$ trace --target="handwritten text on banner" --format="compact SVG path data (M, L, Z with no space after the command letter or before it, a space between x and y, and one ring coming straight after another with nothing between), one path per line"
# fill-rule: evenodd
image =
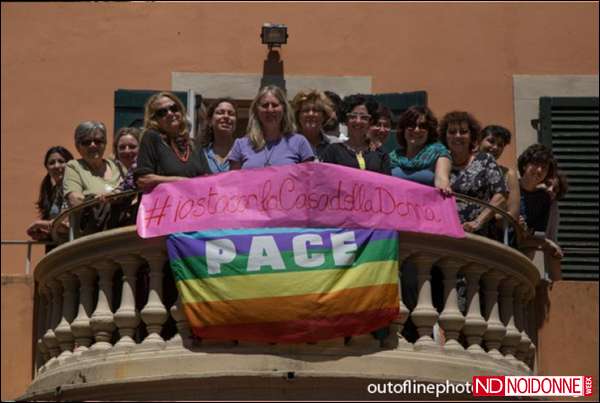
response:
M444 198L437 189L386 175L325 163L305 163L293 165L237 171L158 185L152 192L143 196L137 219L137 229L140 236L146 238L181 232L204 230L267 227L323 227L372 228L429 233L463 238L464 233L458 217L454 198Z

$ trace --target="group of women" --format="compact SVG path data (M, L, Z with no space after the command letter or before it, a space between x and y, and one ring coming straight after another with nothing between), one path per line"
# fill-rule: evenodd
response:
M104 157L107 141L106 128L101 122L82 122L75 131L75 146L81 157L75 160L62 146L50 149L44 160L48 173L42 184L38 203L41 219L30 226L28 233L35 239L47 239L50 221L64 207L77 205L87 199L129 189L152 190L157 184L228 171L316 161L338 164L414 181L437 188L445 195L459 193L474 197L506 210L515 218L538 229L545 227L551 215L539 217L539 206L550 206L557 196L556 188L565 189L564 177L557 176L555 163L550 150L535 144L533 152L526 151L519 159L520 180L513 170L498 165L497 160L510 140L510 132L499 126L489 126L483 129L470 113L457 111L446 114L439 122L428 107L411 107L400 116L397 125L397 149L388 154L382 148L390 132L394 120L390 110L374 101L371 97L357 94L345 97L340 108L323 92L315 90L300 91L289 103L283 90L276 86L266 86L260 90L250 106L248 126L245 137L233 138L239 116L235 102L228 98L217 99L207 110L206 128L199 139L192 139L184 105L173 93L165 92L156 93L145 103L143 132L134 128L123 128L116 133L114 145L114 159ZM495 237L498 230L494 213L491 209L458 200L458 212L465 231ZM332 134L331 121L345 124L347 141ZM538 192L545 185L546 198Z

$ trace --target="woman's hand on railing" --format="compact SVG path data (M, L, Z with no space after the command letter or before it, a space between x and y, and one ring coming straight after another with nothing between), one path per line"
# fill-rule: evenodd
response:
M464 231L471 233L475 233L477 231L481 229L482 225L478 219L474 220L463 223L463 227Z
M110 192L103 193L96 195L95 199L96 199L102 204L106 203L108 201L108 197L122 192L118 190L114 190Z
M458 193L453 194L456 198L456 199L471 203L477 204L489 210L489 218L493 217L493 214L499 214L510 226L514 228L515 232L517 245L520 249L521 242L525 239L527 235L523 230L522 226L508 213L500 208L490 203L485 202L476 198ZM468 232L472 229L477 227L477 223L471 222L463 223L463 229ZM484 211L479 217L477 217L475 221L479 220L479 229L485 222L480 221L484 218L488 220L488 213ZM464 228L466 224L467 228Z
M41 241L50 239L50 233L52 221L48 220L36 220L28 227L26 231L28 236L37 241Z
M127 191L121 191L106 193L98 197L85 201L78 205L62 211L51 223L49 232L53 241L58 242L64 242L63 235L68 231L71 226L71 223L66 221L74 217L78 217L85 208L99 205L105 203L119 202L119 201L141 193L137 190L131 190ZM74 232L78 231L75 225Z
M444 185L436 186L442 194L445 197L449 197L453 195L453 191L449 184L445 186Z

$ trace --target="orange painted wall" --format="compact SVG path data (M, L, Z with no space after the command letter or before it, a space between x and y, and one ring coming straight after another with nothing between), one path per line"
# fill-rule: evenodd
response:
M440 116L452 109L465 109L474 113L484 124L497 123L514 129L512 76L516 74L549 75L598 74L598 3L411 3L285 3L100 3L2 3L1 24L2 39L1 86L1 223L2 239L25 239L25 229L35 216L34 202L44 171L42 159L48 147L60 144L74 151L73 130L81 120L102 120L110 129L113 125L113 98L115 89L170 89L172 72L261 74L267 50L258 37L263 22L285 23L289 28L289 42L281 51L286 75L371 76L373 92L427 91L431 108ZM24 247L2 246L2 274L24 273ZM501 162L512 165L516 159L514 142L505 153ZM33 264L41 255L41 247L36 247Z
M21 276L3 276L1 288L1 312L2 318L1 341L2 356L1 363L1 395L2 401L14 399L22 394L31 381L32 372L32 343L33 305L33 283L31 277Z
M550 303L548 313L538 334L538 375L593 376L594 382L594 396L586 400L598 400L598 350L599 346L598 333L599 328L598 303L599 293L598 282L587 282L561 281L554 284L548 292Z

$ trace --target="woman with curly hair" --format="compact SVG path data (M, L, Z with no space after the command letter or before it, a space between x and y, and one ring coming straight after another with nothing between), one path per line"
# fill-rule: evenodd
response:
M316 90L301 90L294 98L292 102L295 112L295 116L299 133L306 137L318 159L319 159L327 146L332 143L336 143L340 141L338 138L324 133L323 125L334 115L334 106L327 96L323 92Z
M338 143L330 144L322 153L322 162L337 164L358 169L371 171L389 175L391 174L389 159L388 155L380 149L372 150L369 145L368 132L377 109L377 103L369 97L359 94L347 96L343 101L345 117L347 123L348 133L348 140L343 143Z
M555 199L562 198L567 190L566 176L557 173L557 165L551 150L541 144L532 144L518 157L518 169L521 177L519 181L521 197L520 221L530 233L544 233L545 238L542 247L549 263L548 267L552 280L561 279L560 270L560 260L564 255L559 245L555 243L556 228L549 231L548 225L550 221L555 221L554 228L559 218L550 216L554 205L557 209ZM530 252L529 257L533 257Z
M390 153L390 158L393 175L400 178L424 184L430 186L434 186L448 196L452 193L449 177L452 163L450 153L446 147L437 141L438 137L437 132L438 122L431 110L426 107L415 106L408 109L401 116L398 123L397 140L399 147Z
M451 189L455 192L476 198L500 208L506 200L508 190L503 175L494 158L489 153L478 152L477 141L481 128L477 120L468 112L460 111L454 111L445 115L441 121L439 131L442 143L450 150L452 158L452 168L450 176ZM458 200L457 204L459 215L465 231L491 237L491 232L488 222L495 217L493 210L472 203L468 203Z
M555 177L556 167L556 162L550 150L542 144L533 144L526 149L518 158L518 169L521 176L519 180L521 195L521 206L520 213L528 228L533 231L545 232L547 226L552 198L551 193L541 187Z

